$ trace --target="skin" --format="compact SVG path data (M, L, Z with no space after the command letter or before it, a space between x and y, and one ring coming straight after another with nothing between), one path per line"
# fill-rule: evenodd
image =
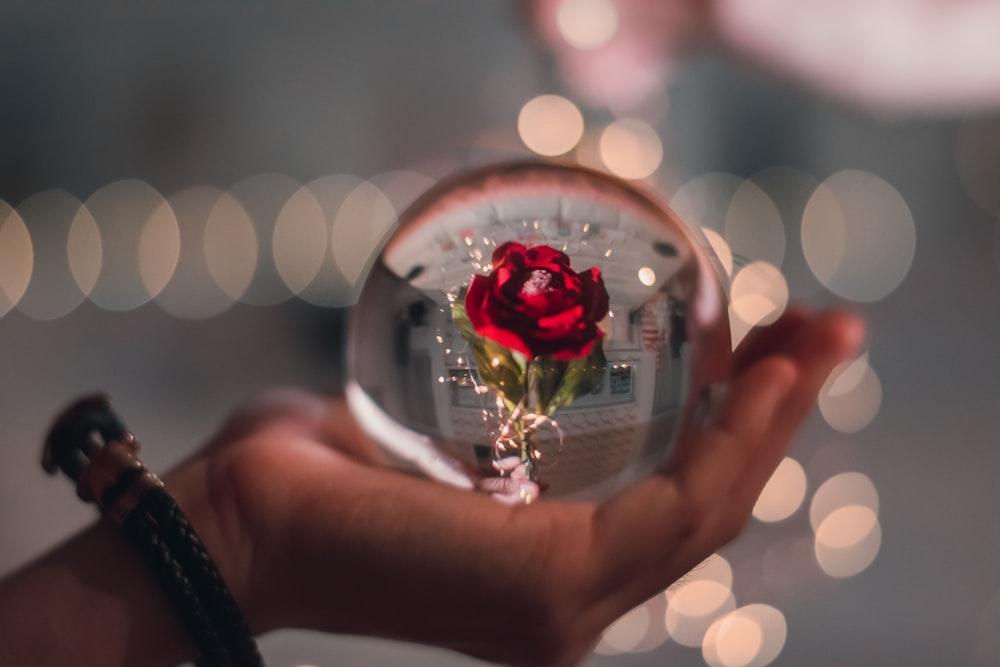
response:
M380 465L378 451L351 418L343 401L287 391L276 393L234 415L200 453L164 478L209 548L256 634L286 626L385 637L447 647L485 660L512 665L570 666L587 655L603 629L632 607L657 594L742 531L758 495L783 456L834 365L855 353L863 338L862 324L844 313L791 313L749 338L737 352L729 392L714 423L688 430L673 465L603 503L543 503L510 507L482 495L403 475ZM193 649L148 571L114 527L101 522L0 584L0 664L65 665L171 665L191 657Z

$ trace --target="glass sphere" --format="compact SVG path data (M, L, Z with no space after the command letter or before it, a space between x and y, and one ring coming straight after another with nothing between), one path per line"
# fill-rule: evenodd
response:
M633 185L581 167L526 160L468 172L435 186L405 212L373 265L351 318L348 399L360 423L386 450L392 461L444 482L489 493L501 501L530 502L539 498L601 499L668 462L684 423L705 416L713 387L728 378L731 348L725 286L706 240Z

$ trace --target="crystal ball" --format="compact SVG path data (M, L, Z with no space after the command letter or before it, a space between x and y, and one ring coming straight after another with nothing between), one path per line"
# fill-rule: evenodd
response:
M602 499L669 462L685 424L705 417L729 372L731 348L725 279L705 237L636 186L592 169L547 162L521 161L472 170L437 184L405 211L375 260L350 319L347 398L362 427L383 446L391 462L445 483L489 493L499 501L525 503L540 499Z

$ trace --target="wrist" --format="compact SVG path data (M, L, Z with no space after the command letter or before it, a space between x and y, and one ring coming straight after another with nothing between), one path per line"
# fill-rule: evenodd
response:
M106 521L100 521L24 569L0 583L0 664L62 665L171 665L194 656L194 648L162 590L143 561L116 527Z
M62 472L77 484L77 494L82 500L96 504L118 533L132 549L130 563L137 557L146 567L147 578L156 582L162 597L184 629L199 661L219 666L261 664L259 653L244 621L244 617L211 551L228 555L224 567L231 581L246 581L239 576L237 551L225 548L220 527L226 524L212 511L211 490L202 465L190 465L174 476L176 498L136 456L140 445L111 407L109 397L96 393L77 400L57 417L43 445L43 467L50 473ZM213 545L211 550L201 541L195 523L211 536ZM121 599L131 601L128 596L120 595Z

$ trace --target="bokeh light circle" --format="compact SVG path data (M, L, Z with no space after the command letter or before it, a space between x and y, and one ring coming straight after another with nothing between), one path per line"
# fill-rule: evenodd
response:
M734 195L743 184L745 179L732 174L721 172L710 172L690 179L681 184L670 197L669 205L682 219L695 226L716 231L721 236L725 234L726 221Z
M571 46L583 50L591 50L596 49L608 43L618 30L618 12L611 0L562 0L556 13L556 23L559 33Z
M168 200L163 200L149 216L140 235L137 249L139 274L146 293L150 298L154 298L164 289L171 279L177 266L180 253L180 231L176 216Z
M84 296L90 296L97 282L104 260L104 250L100 232L95 219L86 204L81 204L73 218L69 231L67 242L67 254L70 270L77 284Z
M725 239L718 233L710 228L705 227L700 229L705 237L711 250L727 276L731 277L733 272L734 264L734 259L732 251Z
M334 252L334 225L341 207L350 194L365 181L355 176L346 174L332 174L312 180L304 186L319 207L320 219L314 219L307 223L312 229L309 235L313 235L318 239L321 235L325 240L321 248L317 249L317 256L322 250L322 260L317 271L309 283L297 291L298 297L306 302L323 307L338 307L348 305L352 302L354 290L338 265ZM308 198L305 193L297 196ZM318 227L322 222L322 230Z
M870 507L862 505L848 505L839 508L830 513L822 522L816 532L816 541L835 549L843 549L855 546L867 537L878 523L878 516Z
M745 266L737 272L733 279L730 291L732 311L741 319L752 326L770 324L777 320L788 305L788 286L781 272L775 265L762 261L755 261Z
M804 256L801 240L801 221L806 205L820 183L817 178L801 170L785 166L772 166L755 173L749 179L766 193L777 210L783 225L785 254L780 266L787 280L792 300L810 298L821 290L822 286L816 279L809 267Z
M880 177L865 171L845 170L830 176L815 190L803 213L801 238L804 255L815 276L826 288L844 298L860 302L872 302L883 298L895 290L908 273L915 253L916 230L910 209L898 191Z
M601 160L610 172L622 178L632 180L642 179L651 175L660 167L663 157L663 147L659 135L650 125L639 119L618 119L605 128L600 137L599 146Z
M757 603L741 607L717 619L706 632L702 646L702 656L709 667L765 667L777 659L784 647L787 637L787 624L783 612L770 605Z
M733 578L732 567L726 559L716 554L708 558L691 571L676 584L665 592L667 603L664 621L671 638L681 645L692 647L700 646L708 629L717 618L735 609L735 598L731 589Z
M142 261L149 258L147 246L145 255L139 252L149 222L156 216L158 221L163 221L165 198L151 186L141 180L127 179L108 184L91 195L84 203L97 223L103 252L103 259L96 282L88 297L97 305L107 310L122 311L133 309L145 303L153 296L142 276ZM171 248L165 248L166 253L170 253Z
M167 312L177 317L189 319L204 319L220 314L232 306L249 282L256 260L256 240L251 223L237 200L220 189L206 186L197 186L174 193L168 201L177 223L176 230L166 224L156 233L150 232L149 245L158 235L168 242L176 242L176 262L169 281L155 297L155 302Z
M34 250L28 229L20 215L4 201L0 200L0 316L4 315L17 305L24 293L31 279L34 261Z
M421 195L429 189L436 181L422 172L410 170L395 170L376 175L368 181L380 190L395 210L397 217Z
M260 273L260 254L261 236L256 225L242 204L230 193L224 193L216 201L210 210L204 226L203 247L207 267L214 281L231 300L236 301L244 299L253 282ZM255 300L262 297L255 297L251 302L261 305L266 302ZM273 267L272 260L268 259L268 265Z
M217 255L213 258L212 266L222 266L228 264L226 271L230 271L236 263L241 267L252 265L253 271L249 283L239 288L238 300L251 305L265 306L279 303L291 297L292 293L282 278L275 263L274 234L275 222L288 199L300 189L301 184L287 176L275 173L262 173L245 178L232 186L228 191L228 195L238 201L240 211L239 229L243 229L245 222L249 221L255 238L253 259L242 256L232 262L224 262L224 258ZM229 204L226 199L219 202L228 208L227 213L218 215L219 225L210 224L206 231L206 242L215 230L221 229L232 221L230 211L235 212L236 207ZM237 291L228 278L219 285L231 295ZM244 245L239 248L240 254L252 251L250 245ZM241 231L241 242L248 236Z
M535 153L545 156L558 156L571 151L578 143L583 135L584 129L583 115L573 102L559 95L548 94L535 97L524 104L520 111L517 122L518 134L525 145Z
M881 405L882 395L881 382L865 356L843 362L834 369L819 393L818 406L821 414L826 422L837 431L849 434L858 432L868 426L878 414Z
M17 214L30 232L34 254L32 275L16 307L35 320L53 320L70 313L83 301L86 296L80 285L81 279L86 284L92 276L94 263L76 255L80 252L93 251L93 220L85 221L89 214L80 215L82 204L77 198L63 190L45 190L30 197L17 206ZM74 275L73 264L81 276Z
M331 234L332 254L349 287L349 300L353 304L361 290L366 272L374 260L375 252L386 236L394 227L397 221L397 211L386 195L371 181L363 181L350 191L343 201L333 222Z
M647 634L651 625L654 621L645 605L639 605L621 617L605 631L601 639L602 648L600 652L608 654L631 652L639 645Z
M321 205L310 188L304 185L290 196L281 208L274 225L272 245L275 267L285 284L294 294L299 295L313 282L321 270L327 253L329 237L328 225Z
M752 513L755 518L764 522L776 522L786 519L796 512L801 506L805 497L807 488L807 480L805 472L801 464L791 457L785 457L775 470L755 504Z
M784 224L780 213L772 198L759 186L748 179L739 184L731 199L725 215L724 226L725 238L734 255L748 259L767 262L777 267L781 267L785 253L785 235Z
M851 505L867 507L877 515L879 507L879 497L875 486L869 476L860 472L844 472L831 477L821 484L813 496L810 505L810 523L813 530L818 531L821 524L830 514L839 508Z
M594 652L600 655L610 655L646 653L654 650L664 644L670 638L663 620L666 604L666 598L661 594L649 599L619 619L605 630L601 639L595 647Z
M824 519L816 531L815 542L815 553L817 561L823 571L830 577L843 578L854 576L863 571L873 563L880 549L882 536L880 523L876 513L872 508L862 505L847 505L834 510Z

